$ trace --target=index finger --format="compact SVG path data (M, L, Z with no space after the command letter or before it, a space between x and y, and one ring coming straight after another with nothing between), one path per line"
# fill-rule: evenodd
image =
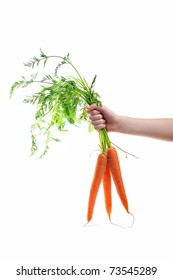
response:
M91 105L86 108L88 112L89 112L97 108L97 105L95 104L93 104Z

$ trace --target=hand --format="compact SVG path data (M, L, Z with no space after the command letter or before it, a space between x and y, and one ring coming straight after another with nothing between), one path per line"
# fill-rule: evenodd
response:
M106 107L104 106L99 106L95 104L91 104L93 105L87 107L87 112L91 121L91 123L94 127L94 129L98 131L103 128L106 128L108 132L113 131L118 131L118 115L117 115L112 111Z

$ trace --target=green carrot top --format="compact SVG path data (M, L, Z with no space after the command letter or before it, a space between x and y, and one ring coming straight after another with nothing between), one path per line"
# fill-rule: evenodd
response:
M39 84L39 89L36 93L32 93L31 95L24 98L24 102L29 104L36 105L36 110L34 116L35 120L31 127L31 137L32 141L31 148L31 155L35 154L38 149L38 139L39 135L44 136L45 147L43 152L40 157L42 157L47 153L49 146L50 140L60 141L60 139L55 136L55 128L61 131L66 130L67 124L78 125L83 121L87 121L89 130L92 131L92 127L88 118L86 107L94 103L98 105L102 104L98 93L94 91L94 87L96 79L96 74L90 84L81 75L72 62L71 62L69 54L65 57L59 56L51 56L47 55L40 50L40 57L34 57L23 65L27 67L39 70L40 67L45 68L48 60L53 59L58 61L52 74L48 74L38 79L40 73L37 70L37 73L31 74L29 80L22 76L21 80L14 82L10 91L10 96L12 96L15 89L18 88L24 88L35 83ZM106 148L112 146L105 128L99 131L99 139L100 141L99 146L102 153L106 153ZM62 76L58 75L60 68L64 65L70 65L77 77L69 76Z

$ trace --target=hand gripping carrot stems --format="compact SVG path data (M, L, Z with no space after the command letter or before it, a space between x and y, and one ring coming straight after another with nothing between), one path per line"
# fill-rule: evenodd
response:
M32 69L38 68L37 69L36 73L32 73L28 79L22 76L21 80L14 82L10 91L10 96L12 96L14 91L18 88L24 88L30 86L31 84L36 86L36 92L28 96L24 99L24 102L35 106L35 120L31 127L31 156L37 153L39 149L38 140L44 141L44 148L41 153L40 158L44 156L48 151L51 140L59 142L60 140L57 132L67 131L67 125L69 124L77 126L83 121L87 121L88 125L89 131L93 130L86 111L86 107L94 103L101 106L102 105L99 94L94 89L96 78L96 74L90 84L88 84L84 77L83 78L70 59L69 54L65 57L54 55L47 55L40 49L40 57L34 57L23 65ZM106 129L104 128L99 131L99 143L100 153L98 156L93 179L91 186L88 204L87 222L91 221L98 191L101 183L103 183L105 199L105 205L107 213L110 219L112 205L111 184L111 177L112 177L117 189L120 198L126 210L130 215L127 199L122 179L120 167L117 153L110 140ZM59 75L60 68L65 65L70 66L76 75L76 77L70 76L63 76ZM51 60L55 61L54 69L52 74L42 74L47 64ZM39 74L38 69L42 64L42 68Z

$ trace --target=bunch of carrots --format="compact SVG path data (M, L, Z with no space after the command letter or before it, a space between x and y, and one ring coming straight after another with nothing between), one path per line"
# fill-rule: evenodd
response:
M88 208L87 219L88 223L90 222L93 216L94 208L97 196L101 182L103 183L104 196L105 202L106 211L111 222L112 200L112 195L111 191L112 183L112 178L116 188L117 192L122 203L122 204L127 212L129 214L133 216L133 221L134 223L134 218L133 214L129 212L128 201L123 181L120 165L118 155L116 148L111 146L111 147L107 148L106 153L107 154L101 153L99 154L97 158L94 175L91 186L90 191L88 203Z
M69 54L65 57L54 55L47 55L40 49L40 57L34 57L23 65L32 68L30 69L38 68L41 63L44 68L50 59L60 60L56 66L52 74L47 74L41 78L38 71L34 74L32 73L29 79L22 76L22 79L13 83L10 92L11 97L16 88L25 88L32 84L36 84L40 86L39 90L33 94L28 96L24 99L24 102L36 106L35 121L31 126L31 137L32 141L31 150L31 155L35 154L38 150L38 142L37 140L41 134L45 139L45 148L40 157L43 157L47 152L49 148L49 144L51 140L60 141L54 134L55 131L66 131L66 125L69 124L78 126L82 121L88 121L89 131L91 131L91 126L86 111L86 107L94 103L101 106L100 96L94 89L96 78L96 74L94 77L90 85L81 75L69 58ZM129 211L127 198L122 177L118 156L115 146L112 146L112 142L110 140L106 129L104 128L99 131L99 143L100 153L97 159L94 176L92 181L89 198L88 205L87 221L90 222L92 218L97 195L101 182L103 183L106 209L109 218L110 220L112 206L111 185L112 178L114 181L118 194L123 205L127 212L132 215ZM70 65L78 77L68 76L64 77L59 75L59 68L65 65Z

